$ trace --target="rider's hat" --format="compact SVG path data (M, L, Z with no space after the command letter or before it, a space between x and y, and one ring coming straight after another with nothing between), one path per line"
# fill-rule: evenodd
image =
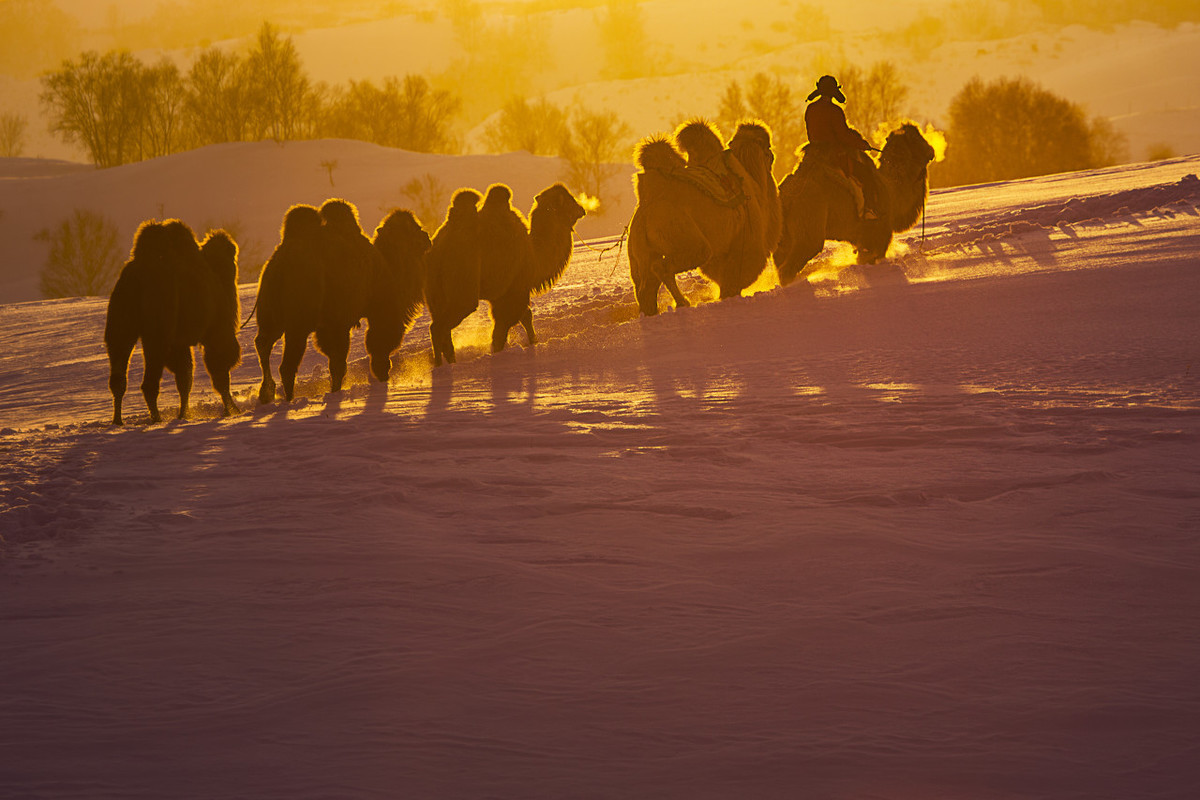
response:
M819 96L828 96L842 103L846 103L846 99L836 79L830 75L824 75L816 82L816 89L807 97L808 101L812 101Z

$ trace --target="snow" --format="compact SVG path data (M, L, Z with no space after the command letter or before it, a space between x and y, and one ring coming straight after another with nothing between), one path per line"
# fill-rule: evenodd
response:
M562 282L534 306L541 344L487 354L485 313L458 331L460 363L431 370L425 317L406 340L391 384L368 383L357 331L349 389L326 395L323 359L308 353L294 403L254 407L257 369L248 325L234 385L243 413L224 420L204 374L197 375L192 420L151 425L136 389L126 399L127 427L110 428L101 298L0 305L0 797L171 797L1188 798L1199 794L1200 540L1200 199L1197 157L934 193L925 224L902 236L885 265L838 268L844 252L831 246L810 290L800 285L638 318L623 251L578 248ZM204 151L178 181L202 190L221 151ZM48 194L25 210L50 220L59 209ZM168 379L161 399L167 416L176 397Z
M178 217L198 231L221 226L233 232L241 250L240 263L255 277L278 242L279 229L286 210L295 203L320 204L329 197L343 197L356 205L362 225L369 235L393 207L415 208L418 201L404 192L411 180L432 177L445 192L435 214L419 209L421 223L435 229L454 190L465 185L484 192L491 182L504 182L513 189L513 202L527 212L536 193L567 175L563 160L526 154L454 156L410 152L357 141L327 139L284 143L266 142L221 144L104 170L70 168L70 163L29 159L0 159L0 237L8 244L0 253L0 303L40 299L38 272L49 254L49 243L34 238L39 231L55 228L77 208L103 215L118 232L118 240L124 247L144 219ZM593 237L618 233L633 211L632 165L611 165L611 176L606 182L604 214L580 221L579 235Z

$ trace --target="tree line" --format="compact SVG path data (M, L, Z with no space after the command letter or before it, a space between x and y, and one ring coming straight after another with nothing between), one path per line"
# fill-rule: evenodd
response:
M355 138L393 147L426 152L452 151L458 146L450 128L461 102L449 91L435 88L420 74L386 79L380 87L367 80L331 87L310 81L292 42L269 23L264 23L249 54L242 55L211 47L200 53L186 73L166 58L154 64L144 64L126 51L87 52L42 77L41 100L51 120L51 130L69 143L81 145L97 167L111 167L217 143L272 140L279 141L334 137Z

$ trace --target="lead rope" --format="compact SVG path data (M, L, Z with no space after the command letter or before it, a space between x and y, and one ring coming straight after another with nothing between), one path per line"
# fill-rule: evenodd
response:
M603 255L614 248L618 250L614 262L614 266L610 272L609 279L614 275L619 264L619 259L624 242L627 237L629 228L628 222L624 227L616 243L604 248L598 248L594 247L578 237L578 234L573 231L573 235L577 245L581 245L591 251L599 253L598 264L602 263Z

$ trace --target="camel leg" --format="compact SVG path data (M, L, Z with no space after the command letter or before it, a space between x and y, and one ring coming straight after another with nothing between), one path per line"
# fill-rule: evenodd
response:
M240 411L232 398L230 382L230 371L238 360L237 342L235 338L230 342L222 342L204 346L204 363L213 386L223 401L223 416L228 416ZM234 349L230 349L231 343Z
M350 329L321 328L316 331L316 337L318 348L328 357L330 376L330 392L337 392L341 390L347 371L347 360L350 342Z
M451 364L456 363L456 357L452 337L452 328L446 325L443 321L439 320L431 323L430 334L434 352L434 365L439 366L444 362Z
M392 353L401 345L405 331L404 325L397 323L386 323L378 322L370 322L365 338L365 345L369 358L369 373L381 382L387 383L393 364Z
M158 399L162 375L167 359L164 347L156 345L147 346L143 341L144 373L141 389L151 417L151 421L155 423L162 421L158 406Z
M270 355L275 343L282 335L282 331L268 329L261 327L255 338L255 348L260 364L262 375L259 391L259 404L267 404L275 399L276 383L271 374Z
M508 335L513 323L503 323L496 321L493 326L491 349L492 353L498 353L502 351L506 348Z
M284 348L280 368L280 374L286 400L291 401L294 396L295 378L307 347L308 331L290 331L284 333Z
M522 316L522 309L517 308L517 303L511 298L503 298L491 304L493 320L492 342L491 349L493 353L498 353L505 349L509 333L512 327L519 322Z
M675 274L669 274L663 281L677 308L686 308L692 306L680 290L677 283Z
M531 307L526 307L521 316L520 322L527 334L528 344L532 346L537 343L537 339L533 324L532 311Z
M109 387L113 397L114 406L113 425L123 425L122 408L123 398L127 389L127 382L128 364L136 339L127 342L123 341L114 343L108 348L109 352L110 370Z
M186 419L194 373L194 358L191 346L181 346L171 351L167 366L174 374L180 404L177 418L181 420Z
M811 261L820 253L824 246L824 239L815 237L801 237L783 265L777 265L781 285L788 285L797 279L805 278L817 267Z
M432 349L433 363L435 367L442 365L443 361L442 342L442 328L439 322L435 321L430 323L430 338Z

